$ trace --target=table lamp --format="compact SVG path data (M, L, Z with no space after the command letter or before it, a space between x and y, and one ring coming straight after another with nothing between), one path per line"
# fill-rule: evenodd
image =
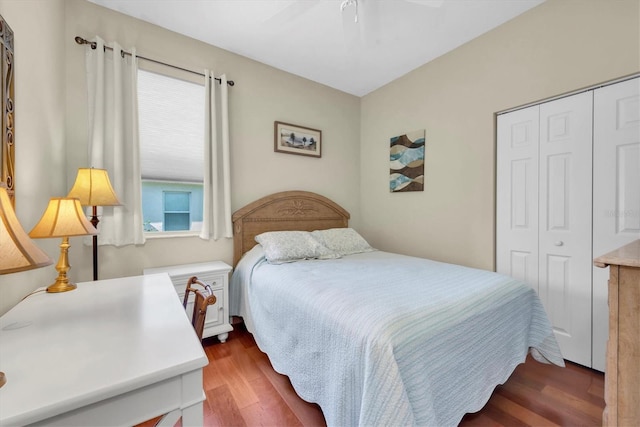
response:
M84 215L80 202L77 198L51 198L47 207L42 217L36 226L29 232L29 236L33 238L43 238L62 237L62 242L60 248L61 252L58 262L55 267L58 272L58 276L55 282L45 289L49 293L70 291L76 288L75 284L69 282L67 275L70 266L68 261L69 237L84 235L95 235L97 231Z
M92 206L92 212L91 223L97 229L99 221L97 214L97 206L116 206L121 205L111 185L107 171L105 169L89 168L79 168L75 182L67 197L73 197L78 198L82 206ZM93 234L93 280L98 280L98 254L97 235Z
M0 275L29 270L49 265L54 262L39 248L29 238L17 219L11 202L4 184L0 183L0 252L2 255L0 258ZM0 388L6 383L6 377L4 373L0 371Z

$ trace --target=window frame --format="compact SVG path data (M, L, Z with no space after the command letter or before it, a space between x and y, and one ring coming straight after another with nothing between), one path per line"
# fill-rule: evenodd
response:
M179 69L166 65L160 64L156 62L146 60L143 58L139 58L138 69L144 71L161 75L167 77L182 80L194 84L201 85L204 89L204 77L196 73L185 70ZM144 239L159 239L181 237L198 237L200 234L200 230L190 230L163 231L143 231ZM153 181L158 182L158 180L152 179L145 179L141 177L141 182L143 185L145 181ZM164 200L162 213L164 222ZM182 183L177 181L166 181L172 183ZM199 183L189 182L186 184L201 184ZM204 191L204 182L201 183ZM190 217L191 221L191 214L189 211ZM202 107L204 110L204 103Z

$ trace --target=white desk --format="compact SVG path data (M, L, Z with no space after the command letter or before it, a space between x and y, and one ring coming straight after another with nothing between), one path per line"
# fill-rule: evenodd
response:
M182 415L183 426L203 425L203 409L202 368L209 362L177 297L172 283L167 274L158 274L81 283L76 290L57 294L37 293L24 300L0 318L0 370L6 374L7 382L0 390L0 426L33 424L38 425L90 426L103 425L133 425L162 414L169 414L165 420L170 426ZM28 326L12 330L24 322L33 322Z

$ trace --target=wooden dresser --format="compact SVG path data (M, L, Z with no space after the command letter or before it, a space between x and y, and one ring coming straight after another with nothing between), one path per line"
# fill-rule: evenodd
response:
M640 239L594 260L596 267L610 267L610 276L608 289L609 319L609 332L605 378L605 401L606 405L603 416L603 426L640 426Z

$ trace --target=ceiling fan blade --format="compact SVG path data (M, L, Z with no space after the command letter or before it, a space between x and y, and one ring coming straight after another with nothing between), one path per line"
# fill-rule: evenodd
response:
M421 5L425 6L438 8L442 6L445 1L446 0L404 0L404 1Z
M342 10L341 14L343 35L346 51L351 54L357 50L361 44L359 22L356 22L356 16L355 7L349 7ZM360 20L359 15L357 20Z
M302 15L318 5L320 1L316 0L296 1L294 0L280 10L269 17L265 18L264 22L269 24L271 26L277 26L289 24L298 17Z
M342 9L342 15L343 33L348 49L361 49L368 46L373 46L377 43L379 38L380 17L379 0L358 0L357 2Z
M381 17L380 2L376 0L360 0L360 4L359 12L362 18L360 23L361 25L360 32L361 36L361 40L366 46L371 47L377 45L380 37L380 19Z

